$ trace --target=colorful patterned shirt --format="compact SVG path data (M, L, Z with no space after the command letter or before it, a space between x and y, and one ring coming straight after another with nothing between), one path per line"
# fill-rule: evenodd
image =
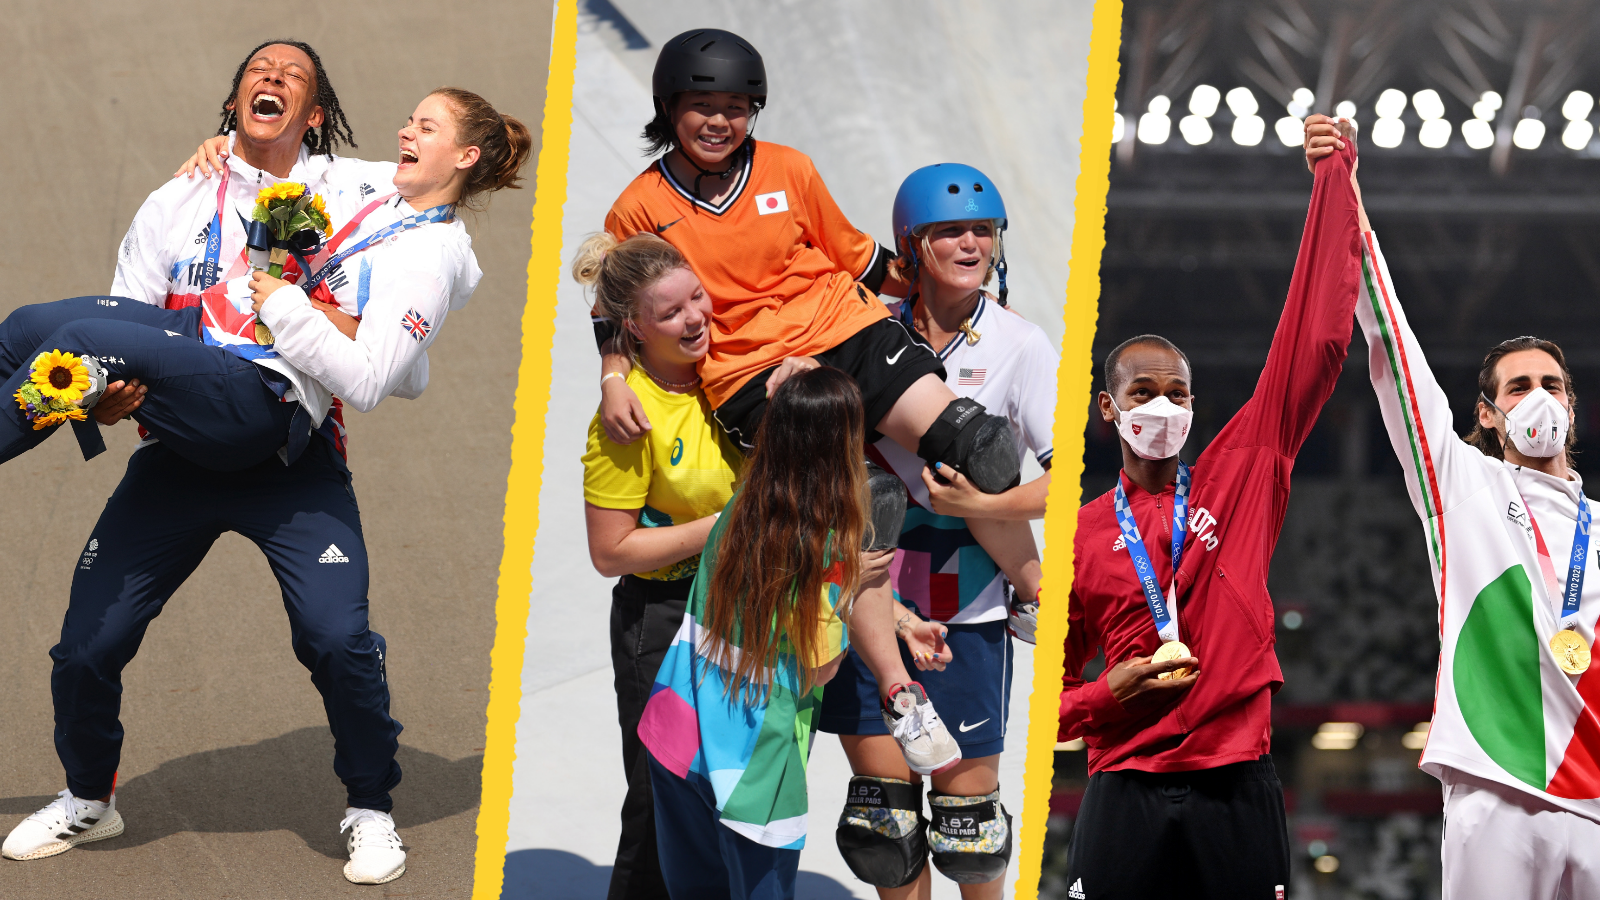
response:
M825 583L816 659L800 661L788 640L780 642L776 667L767 670L769 688L763 697L726 691L727 673L716 664L722 643L703 628L708 615L708 588L714 572L717 546L728 517L724 517L712 528L683 622L662 664L638 728L640 738L657 761L680 777L705 781L713 788L721 823L747 839L768 846L797 850L803 847L807 828L806 771L815 716L821 702L822 686L800 693L801 666L822 667L849 647L846 628L837 611L843 596L835 568Z

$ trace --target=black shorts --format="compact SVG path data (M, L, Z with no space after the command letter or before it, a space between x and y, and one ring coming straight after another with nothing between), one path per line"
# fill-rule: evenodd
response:
M891 316L873 323L838 345L814 356L821 364L842 370L855 380L862 393L868 445L881 438L873 427L884 418L909 387L924 375L936 374L942 382L946 376L944 368L936 353L922 337ZM713 413L721 427L746 450L753 448L756 432L767 406L766 384L776 365L757 374Z
M1070 896L1096 900L1157 897L1177 893L1196 900L1283 900L1290 881L1290 857L1282 787L1268 755L1260 760L1189 772L1153 773L1127 770L1099 772L1091 776L1073 832L1066 875Z

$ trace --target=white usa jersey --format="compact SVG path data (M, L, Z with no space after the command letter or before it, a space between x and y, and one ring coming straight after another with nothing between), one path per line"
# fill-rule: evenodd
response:
M982 402L988 413L1005 418L1010 425L1019 451L1019 463L1030 451L1042 465L1051 459L1059 354L1040 328L983 296L968 323L976 342L961 333L937 353L946 368L946 383L955 394ZM910 507L890 574L900 600L915 604L923 614L941 622L964 624L1004 619L1008 613L1002 573L966 527L964 519L933 513L921 473L927 462L886 437L874 445L875 455L906 483L915 506ZM889 307L897 317L901 315L901 303Z

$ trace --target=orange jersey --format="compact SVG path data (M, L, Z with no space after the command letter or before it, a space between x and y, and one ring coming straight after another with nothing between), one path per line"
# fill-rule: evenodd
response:
M791 356L809 356L831 349L889 313L873 293L855 282L873 266L880 248L871 237L853 227L835 203L808 156L778 144L751 141L752 150L739 174L734 193L718 207L697 199L657 160L622 192L606 218L606 229L620 241L640 232L655 232L682 252L714 302L710 350L699 366L704 391L714 408L720 406L753 376Z

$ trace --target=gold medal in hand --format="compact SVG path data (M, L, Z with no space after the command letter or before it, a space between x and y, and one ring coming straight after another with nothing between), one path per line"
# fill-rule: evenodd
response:
M1581 675L1589 668L1591 660L1591 650L1587 641L1577 632L1571 629L1565 629L1557 632L1549 641L1550 648L1562 670L1570 675Z
M1180 641L1171 641L1163 644L1153 656L1152 663L1159 663L1192 656L1188 647ZM1187 676L1192 671L1188 668L1181 668L1167 672L1161 673L1157 676L1159 680L1176 680Z
M255 342L259 345L272 345L275 341L274 336L268 327L263 324L258 320L254 325Z

